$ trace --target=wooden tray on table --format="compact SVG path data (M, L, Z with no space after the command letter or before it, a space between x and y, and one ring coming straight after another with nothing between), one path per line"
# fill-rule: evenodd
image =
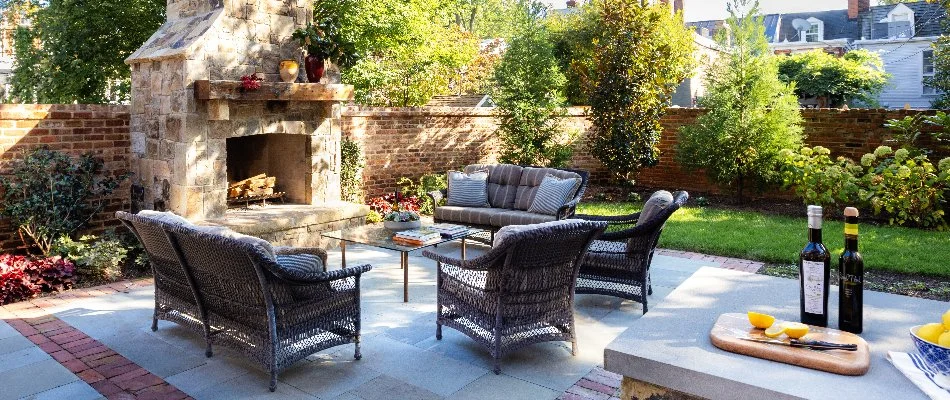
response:
M713 345L726 351L838 374L856 376L865 374L870 366L870 354L867 342L859 336L835 329L810 326L806 339L846 344L851 343L857 344L858 351L825 350L825 351L756 342L740 339L742 337L761 339L767 339L763 329L754 328L749 322L746 314L736 313L727 313L719 316L710 333L710 339ZM777 339L788 341L787 337L783 335ZM777 319L775 323L782 323Z

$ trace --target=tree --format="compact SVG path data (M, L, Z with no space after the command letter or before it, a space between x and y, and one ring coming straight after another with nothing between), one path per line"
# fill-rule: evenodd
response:
M572 138L565 138L560 126L565 113L563 106L565 100L562 94L566 80L559 67L545 28L540 22L527 25L520 34L512 39L494 74L496 89L492 95L498 107L499 128L498 134L502 142L501 160L506 163L560 167L568 162L572 153L570 142Z
M717 38L718 44L728 49L711 67L705 80L707 92L699 101L699 105L707 109L707 113L698 118L695 124L682 127L680 131L677 158L682 165L691 170L704 170L714 182L734 188L737 198L741 203L745 188L752 182L766 183L775 182L779 150L787 148L799 148L802 138L801 117L793 85L780 82L775 57L769 49L762 22L758 15L758 1L732 0L729 6L728 29L722 30Z
M130 69L123 60L141 46L163 22L166 4L165 0L49 0L47 6L35 12L32 26L17 34L17 64L13 72L13 92L24 99L47 103L103 103L127 100L130 92Z
M646 0L603 0L597 3L602 26L595 38L594 71L587 75L595 79L589 92L591 129L590 152L603 163L607 169L629 180L632 174L642 167L656 165L659 155L658 144L662 130L660 120L665 113L671 97L679 83L691 73L694 62L693 32L684 25L681 14L673 15L667 5L660 4L652 5Z
M546 22L554 47L555 54L562 70L571 84L566 86L565 95L569 104L574 105L589 105L588 89L597 78L590 76L596 73L594 50L595 39L598 35L601 23L598 7L592 1L579 6L577 12L551 15L546 18Z
M782 81L789 84L794 83L795 93L801 98L815 97L826 99L828 107L837 107L847 102L857 101L866 105L875 105L877 96L887 86L890 75L884 72L883 64L879 55L864 49L850 51L840 58L817 49L812 51L779 58L778 66L779 76Z

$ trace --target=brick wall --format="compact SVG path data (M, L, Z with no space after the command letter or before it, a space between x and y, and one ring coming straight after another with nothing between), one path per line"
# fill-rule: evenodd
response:
M403 176L414 178L429 172L440 172L478 162L487 163L497 161L499 142L493 133L498 127L490 110L465 108L365 108L349 107L344 110L342 121L344 135L360 143L367 160L364 175L366 195L375 196L396 189L396 181ZM883 125L886 120L917 114L923 111L874 109L868 110L802 109L807 145L823 145L832 150L833 156L842 155L857 159L883 143L888 130ZM659 146L662 152L659 165L644 170L636 177L637 185L652 188L682 189L701 193L719 193L719 188L708 182L703 174L683 170L674 162L679 127L693 123L705 111L698 109L671 108L661 122L665 130ZM572 167L591 171L593 182L603 184L611 181L612 175L586 151L586 135L582 135L576 144ZM582 108L573 108L565 122L566 129L585 131L590 127Z
M8 173L9 161L37 146L43 145L75 155L91 151L104 160L106 173L121 174L128 171L130 150L129 133L129 110L127 106L113 105L23 105L5 104L0 106L0 173ZM105 210L91 221L89 230L96 232L118 224L112 214L118 209L128 209L130 205L129 184L127 180L106 202ZM8 221L0 221L0 250L9 251L22 244Z

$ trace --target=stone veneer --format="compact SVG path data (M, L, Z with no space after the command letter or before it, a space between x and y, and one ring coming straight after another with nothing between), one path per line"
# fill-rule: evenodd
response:
M194 220L223 217L227 208L226 195L228 186L226 144L227 138L263 134L309 135L309 163L313 167L307 204L322 205L340 201L339 155L340 129L340 107L338 102L226 101L223 108L195 99L194 82L200 80L237 80L243 75L264 71L267 81L279 81L278 66L281 59L299 59L298 47L291 37L293 31L312 20L312 0L168 0L167 20L151 38L126 61L132 68L131 146L133 155L131 169L135 174L135 184L144 188L139 207L149 209L167 209ZM226 110L223 118L218 112Z

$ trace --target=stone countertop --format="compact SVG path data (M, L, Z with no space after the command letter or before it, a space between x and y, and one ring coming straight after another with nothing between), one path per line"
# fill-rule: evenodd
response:
M782 320L797 321L799 317L799 281L707 267L701 269L676 289L658 306L654 308L605 348L605 369L641 381L710 399L816 399L820 398L851 399L928 399L925 395L885 359L887 351L915 352L908 328L915 325L937 321L949 303L869 291L864 292L864 331L861 335L869 344L871 351L871 367L866 375L858 377L838 375L727 352L712 346L708 334L720 314L753 310L772 314ZM831 286L829 327L837 327L838 286Z

